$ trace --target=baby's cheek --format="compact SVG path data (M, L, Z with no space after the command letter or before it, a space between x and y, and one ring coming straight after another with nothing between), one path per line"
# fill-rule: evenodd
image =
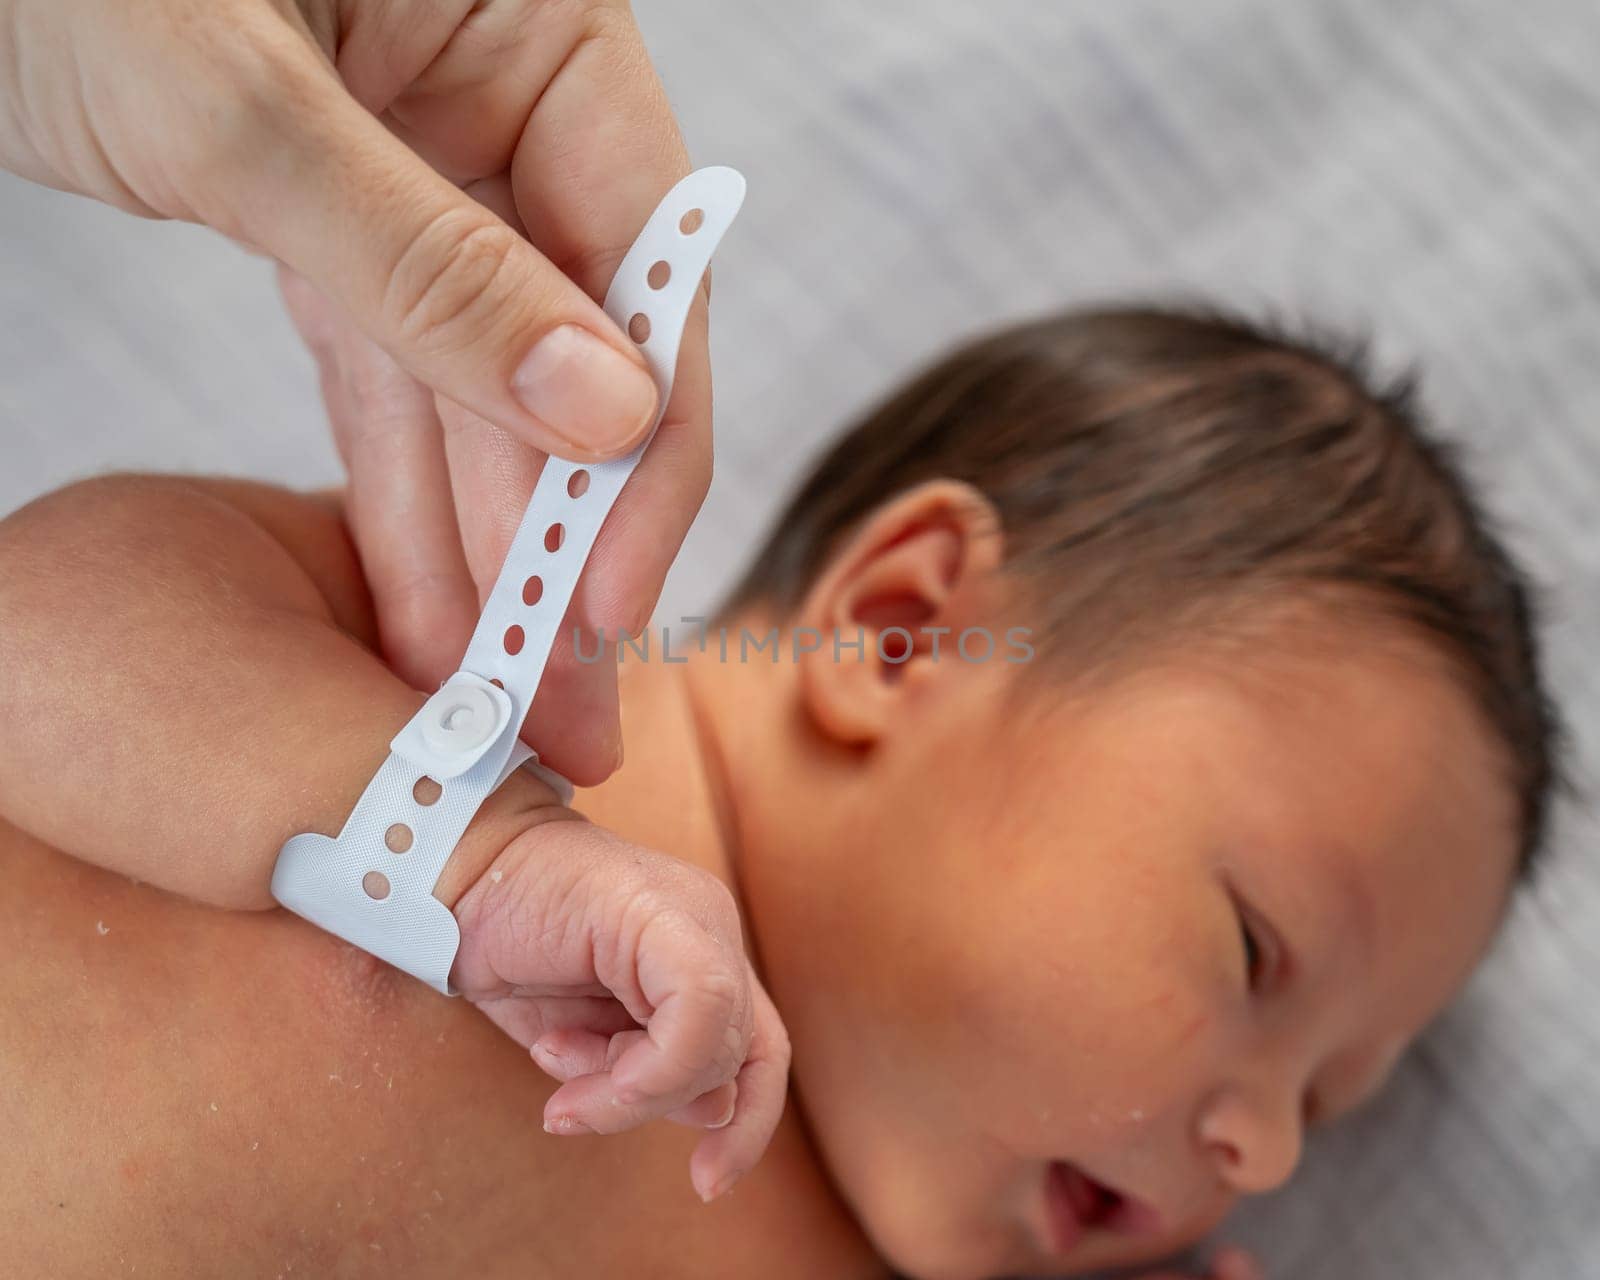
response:
M1083 1083L1088 1094L1098 1101L1101 1121L1108 1126L1141 1127L1182 1102L1191 1093L1209 1058L1216 1029L1216 1012L1182 979L1155 984L1150 990L1130 992L1119 1008L1104 1009L1094 1025L1083 1025L1073 1030L1082 1047Z
M992 1005L986 1033L993 1054L987 1060L987 1100L1006 1113L1005 1129L1029 1149L1035 1140L1069 1153L1087 1140L1094 1146L1138 1145L1140 1133L1163 1127L1166 1118L1185 1109L1214 1052L1218 1013L1182 974L1159 978L1131 972L1112 982L1104 974L1089 982L1062 984L1063 999L1029 1011L1016 999Z

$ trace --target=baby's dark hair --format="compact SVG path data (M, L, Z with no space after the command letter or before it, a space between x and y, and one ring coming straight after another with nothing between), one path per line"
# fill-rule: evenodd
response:
M1528 581L1498 539L1453 450L1424 426L1409 375L1382 387L1370 383L1363 346L1306 339L1215 311L1127 307L1072 312L1008 328L956 350L892 393L842 436L802 484L721 612L757 606L792 612L838 545L875 507L922 482L945 477L970 484L995 505L1004 534L1005 570L1020 586L1042 637L1091 639L1121 652L1269 600L1325 594L1407 626L1445 656L1504 746L1521 812L1519 871L1527 877L1543 848L1551 793L1561 782L1562 725L1543 683Z

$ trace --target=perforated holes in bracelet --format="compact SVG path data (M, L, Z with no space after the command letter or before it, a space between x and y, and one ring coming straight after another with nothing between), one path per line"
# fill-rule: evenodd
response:
M552 456L509 546L444 704L419 710L391 743L391 756L369 784L337 837L302 832L286 841L274 870L273 893L279 902L316 925L352 942L450 995L450 966L460 941L453 919L429 890L483 800L529 758L513 721L526 719L545 666L561 644L560 625L606 518L645 451L643 444L624 458L583 464ZM670 397L686 312L695 301L712 253L744 197L744 183L736 172L720 168L698 171L673 189L629 249L627 267L606 293L605 312L631 335L666 404ZM467 721L440 717L458 704L474 713Z
M629 335L637 345L642 345L648 342L652 330L650 317L642 310L631 315L627 325ZM667 285L672 275L671 264L663 258L652 263L646 275L646 282L651 290L659 291ZM686 237L694 235L704 223L704 211L697 207L684 212L678 223L678 231Z

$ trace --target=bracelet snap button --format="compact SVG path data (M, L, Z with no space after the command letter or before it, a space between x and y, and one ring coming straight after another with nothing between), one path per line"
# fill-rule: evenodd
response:
M494 701L484 689L466 684L447 684L429 699L421 725L423 739L429 749L443 756L460 756L473 751L495 736L500 717Z

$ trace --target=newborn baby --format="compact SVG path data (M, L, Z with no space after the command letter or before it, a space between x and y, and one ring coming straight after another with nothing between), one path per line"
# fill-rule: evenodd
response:
M1000 333L957 352L890 396L822 459L712 626L621 653L626 766L572 804L597 825L710 873L732 890L748 953L793 1042L792 1090L769 1151L732 1194L703 1207L681 1175L696 1129L654 1125L607 1137L549 1136L539 1122L555 1078L580 1077L638 1031L621 1010L614 1040L553 1037L534 1061L485 1019L283 912L207 908L87 865L150 842L204 870L208 851L250 845L267 858L294 831L335 830L418 698L387 672L336 504L239 483L113 477L47 497L0 524L1 813L0 1099L8 1137L0 1250L31 1275L123 1274L796 1277L1070 1275L1161 1260L1211 1231L1239 1196L1272 1191L1293 1174L1305 1132L1361 1105L1479 961L1540 845L1558 735L1538 669L1524 585L1444 454L1419 431L1403 394L1371 391L1342 363L1233 320L1141 309L1069 314ZM539 875L539 854L596 835L534 778L520 775L485 807L441 896L465 920L460 972L475 964L473 912L520 920L504 889ZM521 942L540 944L547 922L528 913Z

